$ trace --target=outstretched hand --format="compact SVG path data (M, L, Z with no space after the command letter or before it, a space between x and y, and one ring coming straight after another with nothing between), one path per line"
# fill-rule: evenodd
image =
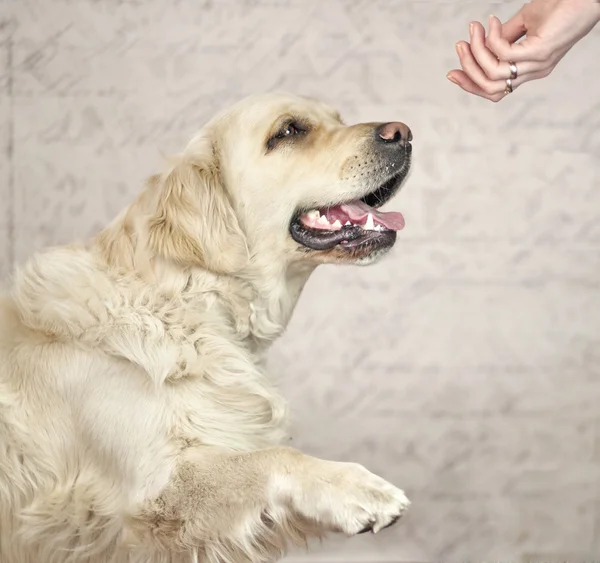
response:
M455 69L448 73L447 78L468 92L496 102L502 99L515 88L526 82L548 76L573 45L590 32L600 19L600 0L533 0L521 8L513 17L503 24L494 16L490 17L488 34L481 22L470 23L470 42L459 41L456 46L462 70Z

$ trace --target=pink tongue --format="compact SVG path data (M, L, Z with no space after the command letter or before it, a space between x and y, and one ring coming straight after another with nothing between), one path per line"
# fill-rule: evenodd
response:
M377 210L359 200L349 203L340 205L339 208L350 218L351 222L356 222L361 223L367 217L368 213L372 214L375 224L379 224L391 230L401 230L404 226L405 222L402 214L398 212L382 212Z

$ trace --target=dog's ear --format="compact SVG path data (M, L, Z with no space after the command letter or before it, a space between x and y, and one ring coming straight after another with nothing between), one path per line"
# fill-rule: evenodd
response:
M203 152L183 155L166 174L152 178L150 188L154 193L154 208L148 222L148 245L154 254L174 261L184 266L200 266L218 273L231 274L243 268L249 258L246 240L221 181L217 164L211 147L205 146Z

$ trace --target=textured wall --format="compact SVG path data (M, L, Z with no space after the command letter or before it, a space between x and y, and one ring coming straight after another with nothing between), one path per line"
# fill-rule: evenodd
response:
M405 213L407 225L391 258L370 269L324 267L309 283L289 331L272 354L273 373L281 378L294 409L295 442L309 452L331 458L360 461L407 489L415 505L403 525L377 536L328 543L312 560L503 560L600 557L600 83L600 29L575 48L549 79L519 89L499 106L466 95L446 81L445 74L455 63L454 42L466 37L469 19L512 15L519 2L367 0L3 0L0 19L0 273L42 246L92 234L133 198L142 181L160 165L160 152L176 151L218 109L248 93L274 88L320 96L339 106L349 121L400 119L414 129L415 172L394 206Z

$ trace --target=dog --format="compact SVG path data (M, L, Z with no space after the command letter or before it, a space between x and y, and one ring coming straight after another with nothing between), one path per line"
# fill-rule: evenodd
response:
M270 344L284 331L305 283L318 265L329 263L369 265L391 250L405 221L400 213L379 210L401 187L410 169L412 133L402 122L345 125L337 111L321 101L280 92L248 97L209 121L162 173L151 177L137 199L97 236L87 242L48 249L33 256L14 273L11 290L0 299L0 563L252 563L278 560L291 547L333 531L352 535L367 531L377 532L397 521L410 504L403 491L357 464L316 459L286 445L286 404L266 376L265 357Z

